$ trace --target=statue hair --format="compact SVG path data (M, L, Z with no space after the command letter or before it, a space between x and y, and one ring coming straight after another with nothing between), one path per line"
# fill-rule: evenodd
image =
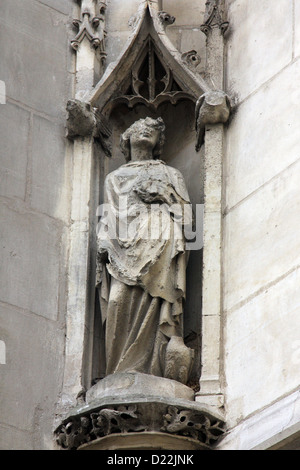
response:
M153 159L159 158L162 152L163 147L165 140L165 126L164 122L162 118L154 119L148 117L144 119L141 119L135 122L121 135L120 140L120 147L122 152L125 156L126 161L129 162L131 159L131 153L130 138L132 134L138 130L139 126L145 124L156 129L160 130L160 134L158 142L153 150Z

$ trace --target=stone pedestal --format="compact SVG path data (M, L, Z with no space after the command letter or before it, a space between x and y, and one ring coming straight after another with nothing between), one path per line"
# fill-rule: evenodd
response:
M100 400L114 398L123 399L154 398L160 398L164 397L172 399L179 399L193 401L194 399L194 393L192 389L174 380L163 378L141 373L130 372L126 373L117 373L106 377L99 382L86 392L86 403L91 404Z
M171 450L210 449L224 432L224 424L221 417L214 412L207 406L194 402L194 391L186 386L173 380L132 372L111 375L100 381L87 391L85 403L80 404L68 414L56 431L57 442L63 449L76 450L112 450L116 449L143 450L166 449Z

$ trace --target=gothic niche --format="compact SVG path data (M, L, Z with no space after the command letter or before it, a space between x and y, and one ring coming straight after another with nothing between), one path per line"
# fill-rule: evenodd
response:
M198 97L206 89L200 76L196 73L194 63L201 61L194 50L184 54L178 53L171 61L166 59L163 44L160 40L163 36L167 40L164 30L167 19L170 24L176 20L164 12L156 17L156 28L159 28L159 36L153 25L147 21L141 25L139 32L114 69L107 90L105 80L102 95L96 91L95 103L103 115L110 123L112 131L111 142L113 143L112 158L106 160L106 170L101 174L100 188L107 187L106 176L122 167L126 162L119 146L120 136L140 119L162 119L164 123L165 144L160 158L167 166L181 173L189 194L189 201L194 210L197 204L203 204L203 155L195 152L196 135L195 124L195 108ZM181 337L183 341L181 351L186 347L193 356L193 362L190 359L189 372L185 383L197 393L199 387L200 365L201 307L201 279L202 249L201 242L199 248L189 252L186 275L186 292L183 299L184 309ZM95 343L97 352L94 356L94 376L95 382L107 375L107 355L108 351L104 352L103 344L107 326L103 324L103 311L105 307L100 308L96 300L96 332L102 329L100 347L98 337ZM145 20L151 13L145 11ZM106 199L102 193L101 203ZM195 76L200 83L194 82ZM174 345L174 339L170 346Z
M182 54L175 50L165 33L165 26L176 20L165 12L158 12L151 2L142 2L135 23L135 30L119 59L112 69L105 73L86 103L69 102L68 136L92 135L102 145L99 207L109 203L110 211L105 214L101 209L97 237L97 255L96 296L92 374L93 385L79 395L77 408L71 411L56 431L57 441L62 448L75 449L91 445L95 449L105 448L92 443L117 435L128 436L127 449L135 449L137 436L145 436L146 448L151 449L153 436L157 435L162 449L178 449L178 439L182 439L189 449L208 449L224 433L222 417L194 400L199 386L200 362L202 239L188 249L183 228L189 225L189 232L202 236L200 214L195 207L204 203L203 185L202 120L195 125L195 107L205 101L204 95L211 91L196 69L200 59L195 50ZM117 220L119 229L134 222L129 239L116 231L112 237L109 230ZM159 235L156 240L143 236L150 228L159 227ZM171 235L165 239L161 236L166 225ZM190 206L182 219L181 209Z

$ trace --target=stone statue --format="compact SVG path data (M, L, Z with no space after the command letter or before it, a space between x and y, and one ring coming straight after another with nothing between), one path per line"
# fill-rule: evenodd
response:
M98 233L97 280L102 319L105 330L106 375L122 372L139 372L176 380L186 384L193 359L193 351L185 346L183 340L183 306L186 288L186 269L188 254L185 247L184 227L192 224L190 212L190 201L183 177L179 171L166 165L163 161L157 159L161 154L165 138L164 134L165 126L161 118L156 119L146 118L135 122L121 137L121 149L128 162L108 175L105 182L105 213L100 220Z

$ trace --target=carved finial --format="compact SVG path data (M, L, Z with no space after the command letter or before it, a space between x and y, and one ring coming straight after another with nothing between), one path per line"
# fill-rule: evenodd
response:
M73 24L78 30L78 32L74 39L71 41L71 45L74 50L78 50L80 44L85 37L90 41L92 45L95 49L99 49L103 60L106 56L104 42L106 35L105 26L105 20L106 2L103 1L99 2L97 0L97 6L96 10L99 14L94 15L91 8L89 6L89 1L82 1L81 8L81 19L74 19Z
M158 14L158 16L163 25L166 26L173 24L175 22L176 18L173 16L164 11L159 11Z
M198 55L197 51L193 50L192 50L185 53L183 53L181 57L185 64L194 69L200 64L201 60L200 56Z
M229 26L229 22L224 20L224 16L223 0L207 0L206 5L206 10L204 16L204 23L200 26L201 31L208 35L212 28L216 27L220 29L222 34L226 32Z

